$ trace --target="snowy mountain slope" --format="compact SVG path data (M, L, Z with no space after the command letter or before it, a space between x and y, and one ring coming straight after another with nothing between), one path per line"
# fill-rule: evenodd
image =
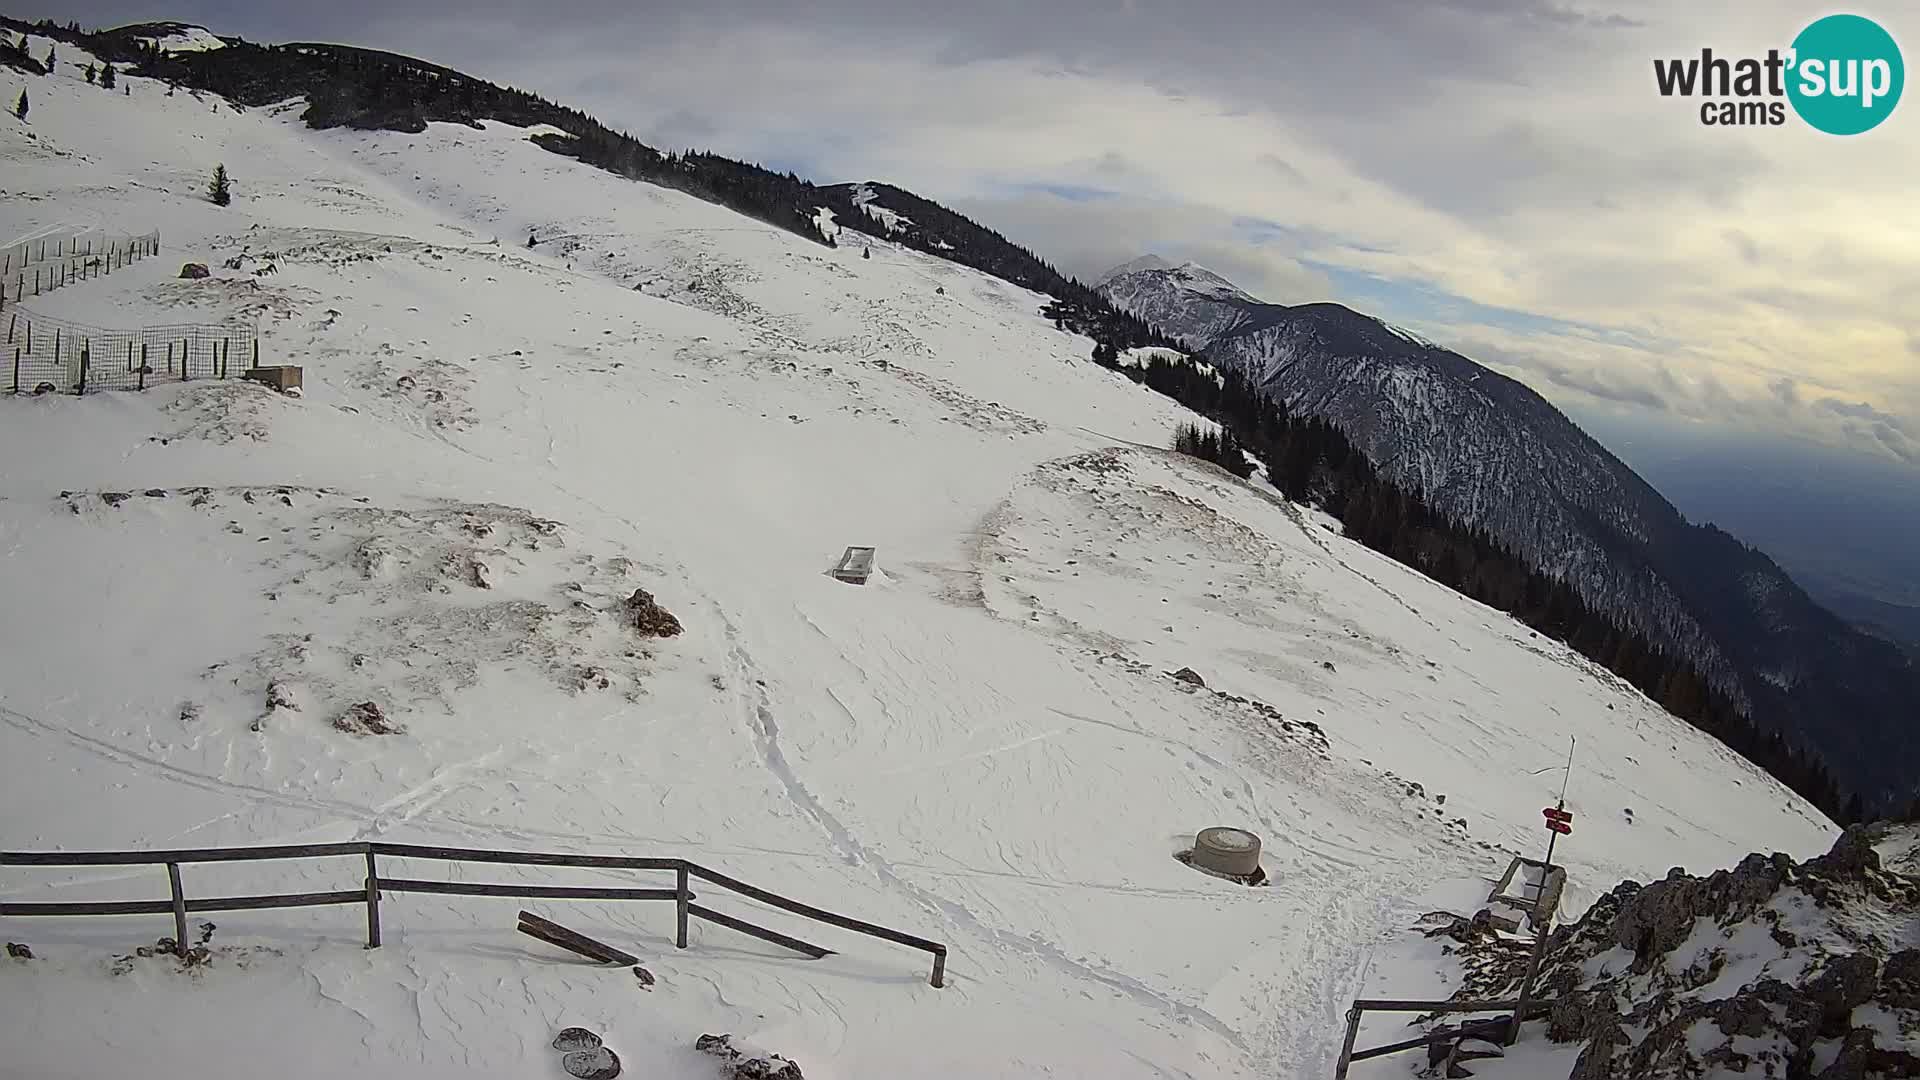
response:
M1909 801L1915 750L1906 735L1920 691L1920 670L1895 647L1854 630L1813 602L1771 559L1715 528L1690 524L1653 488L1532 389L1408 332L1335 304L1273 305L1193 287L1176 271L1144 269L1114 277L1101 288L1110 300L1204 348L1213 363L1244 372L1298 414L1331 419L1391 478L1455 520L1487 530L1544 572L1571 583L1589 603L1687 659L1770 728L1816 750L1844 785L1874 801Z
M1140 317L1196 350L1252 320L1261 303L1221 276L1192 262L1174 266L1150 255L1151 262L1139 259L1116 268L1101 279L1097 290L1117 306Z
M433 125L424 134L308 132L291 108L240 111L129 76L130 97L104 94L63 72L36 84L32 125L0 118L0 242L57 221L163 233L166 256L28 302L40 314L117 327L259 313L264 356L305 366L304 397L209 381L117 395L0 399L0 599L22 616L0 625L0 847L16 849L267 843L361 838L691 857L782 893L949 943L949 988L927 987L920 956L722 898L716 905L840 951L811 963L709 925L677 952L660 905L528 904L642 955L658 986L577 964L509 932L516 901L389 896L385 946L365 952L350 908L235 913L216 919L213 964L184 973L165 958L112 959L168 930L165 918L0 920L0 935L36 953L0 968L2 1068L33 1076L159 1075L320 1077L355 1069L438 1077L551 1072L553 1031L570 1023L602 1030L636 1075L713 1076L693 1037L728 1030L799 1060L809 1075L1308 1076L1326 1071L1332 1026L1381 939L1430 881L1497 871L1511 846L1530 849L1568 735L1577 736L1575 898L1676 863L1723 863L1758 845L1812 853L1833 830L1793 795L1563 649L1337 536L1310 514L1158 447L1187 413L1084 360L1089 343L1039 318L1040 295L883 241L831 250L678 193L632 183L537 149L519 128ZM1258 830L1273 885L1248 890L1194 873L1169 856L1215 822ZM352 888L355 868L316 861L186 868L189 893ZM9 899L135 899L163 895L155 871L0 873ZM642 638L622 624L621 599L648 590L686 627L679 637ZM862 588L823 574L845 544L877 545L882 575ZM585 883L610 876L407 865L409 875ZM381 736L335 727L361 701L375 701L399 731ZM235 205L216 209L200 194L215 160L235 175ZM206 282L175 281L174 263L238 258ZM1204 673L1204 690L1165 674L1185 665Z

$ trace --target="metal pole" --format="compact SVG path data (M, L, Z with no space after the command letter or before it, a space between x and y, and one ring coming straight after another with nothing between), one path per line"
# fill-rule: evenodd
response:
M1347 1014L1347 1026L1343 1046L1336 1065L1335 1080L1345 1080L1348 1074L1351 1062L1351 1057L1356 1040L1362 1011L1357 1003L1350 1007Z
M176 932L175 941L176 952L183 960L187 955L187 926L185 902L178 863L167 862Z
M366 885L366 894L368 935L367 948L371 949L381 947L381 932L378 907L379 899L377 867L375 853L369 848L365 857L367 870Z
M930 983L935 988L943 988L944 984L945 967L947 954L944 950L934 954Z
M1548 933L1546 922L1542 920L1535 923L1537 936L1517 1001L1513 1020L1506 1033L1505 1045L1512 1046L1517 1040L1520 1028L1530 1003L1533 987L1543 956Z

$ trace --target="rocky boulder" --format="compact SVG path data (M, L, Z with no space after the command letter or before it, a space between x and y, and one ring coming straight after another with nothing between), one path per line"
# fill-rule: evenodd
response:
M625 622L644 636L666 638L682 633L683 627L675 616L657 603L652 594L642 589L636 589L630 597L620 604Z

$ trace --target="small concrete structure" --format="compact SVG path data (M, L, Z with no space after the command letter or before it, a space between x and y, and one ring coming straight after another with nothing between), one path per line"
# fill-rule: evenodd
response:
M1212 827L1201 830L1196 836L1192 856L1193 864L1199 868L1223 874L1243 877L1252 875L1258 869L1261 846L1259 838L1250 832L1228 827Z
M283 393L301 389L303 385L303 369L299 366L287 366L253 367L243 372L242 378L261 383Z
M832 576L838 580L854 584L866 584L873 570L875 551L874 547L863 547L849 546L831 572Z

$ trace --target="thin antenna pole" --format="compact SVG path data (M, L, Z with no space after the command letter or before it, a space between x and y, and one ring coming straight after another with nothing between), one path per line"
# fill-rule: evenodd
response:
M1564 808L1564 800L1570 777L1571 764L1574 756L1575 740L1570 734L1569 743L1569 752L1566 767L1566 771L1563 777L1563 786L1559 798L1560 808Z
M1574 751L1574 737L1570 735L1569 752L1563 782L1562 790L1556 804L1556 809L1564 810L1565 795L1570 779L1570 774ZM1552 869L1552 854L1559 834L1557 830L1550 830L1549 844L1544 860L1546 870L1543 870L1542 886L1544 890L1544 874Z

